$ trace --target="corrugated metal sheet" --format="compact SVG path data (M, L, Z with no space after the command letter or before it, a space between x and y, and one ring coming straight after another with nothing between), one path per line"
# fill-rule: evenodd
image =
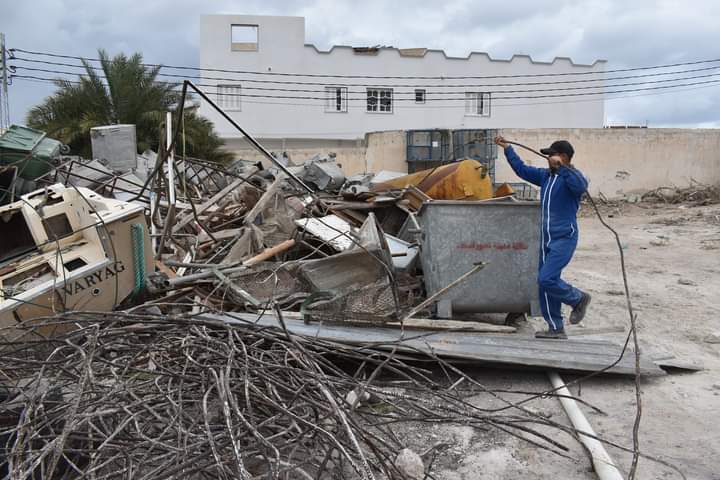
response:
M570 338L566 340L545 340L513 334L497 335L473 334L468 332L406 333L403 338L399 329L315 324L306 324L300 319L285 318L284 321L290 333L353 345L369 345L380 350L392 350L396 342L401 341L401 351L406 352L416 351L435 354L440 357L517 367L548 368L563 371L593 372L606 368L617 360L622 350L622 346L605 341ZM259 318L254 314L235 313L226 315L210 315L202 317L228 323L249 322L269 326L278 326L278 321L273 314L264 314ZM616 374L635 375L634 354L628 349L622 359L606 372ZM664 371L643 356L640 370L643 375L663 375Z

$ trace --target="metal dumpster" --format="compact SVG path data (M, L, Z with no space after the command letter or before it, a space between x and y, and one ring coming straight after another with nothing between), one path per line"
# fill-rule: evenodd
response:
M428 296L432 295L471 269L474 262L483 261L489 263L484 269L443 295L437 303L437 317L442 318L452 318L453 313L529 313L534 316L541 315L538 299L537 275L540 235L539 228L540 202L523 202L510 199L506 200L472 201L435 201L425 202L419 212L419 222L421 226L421 261Z
M46 137L44 132L13 124L0 138L0 165L15 165L18 170L17 176L27 180L32 180L48 172L53 166L52 161L60 154L62 145L59 141Z

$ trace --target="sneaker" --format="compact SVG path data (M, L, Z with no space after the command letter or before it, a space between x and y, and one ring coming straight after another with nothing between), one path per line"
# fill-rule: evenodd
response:
M581 298L577 305L573 308L569 318L570 323L574 325L580 323L583 319L586 313L589 304L591 300L591 295L587 293L583 292Z
M535 333L535 338L544 339L566 339L568 338L563 328L559 330L554 330L540 331Z

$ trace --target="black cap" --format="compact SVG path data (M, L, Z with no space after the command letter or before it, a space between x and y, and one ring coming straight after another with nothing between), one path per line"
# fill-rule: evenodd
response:
M564 140L559 140L552 143L550 147L546 148L540 150L541 153L549 156L557 154L566 154L570 160L574 154L574 149L568 141Z

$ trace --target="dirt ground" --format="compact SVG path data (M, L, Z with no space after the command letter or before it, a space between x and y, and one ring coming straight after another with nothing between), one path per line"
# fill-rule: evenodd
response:
M624 204L619 207L603 209L608 221L619 231L626 259L632 300L638 316L639 335L643 354L658 357L673 355L680 361L703 365L704 370L692 373L675 371L661 377L644 379L642 387L643 413L640 431L640 445L643 452L674 464L689 479L720 479L720 343L712 343L713 334L720 336L720 206L693 207L685 205L644 204ZM431 445L446 442L447 446L436 457L430 472L435 478L453 480L488 479L596 479L586 454L575 439L567 435L549 431L557 440L570 447L569 459L545 452L497 431L482 432L471 428L436 425L404 433L409 447L420 453ZM616 329L615 333L590 336L586 338L609 338L622 343L629 324L614 238L586 208L580 220L581 236L575 258L564 274L567 280L594 295L584 326L569 327L569 334L583 334L583 329ZM604 376L582 382L580 397L604 411L606 415L581 407L599 436L625 446L631 447L635 404L633 379L616 376ZM537 391L550 388L545 373L475 368L474 378L492 388ZM675 472L650 460L641 459L637 475L639 479L682 478ZM537 399L529 406L559 422L569 422L560 404L555 398ZM610 447L609 452L625 473L629 470L631 455ZM543 319L532 319L522 330L529 335L534 328L543 328ZM487 398L477 399L487 404Z

